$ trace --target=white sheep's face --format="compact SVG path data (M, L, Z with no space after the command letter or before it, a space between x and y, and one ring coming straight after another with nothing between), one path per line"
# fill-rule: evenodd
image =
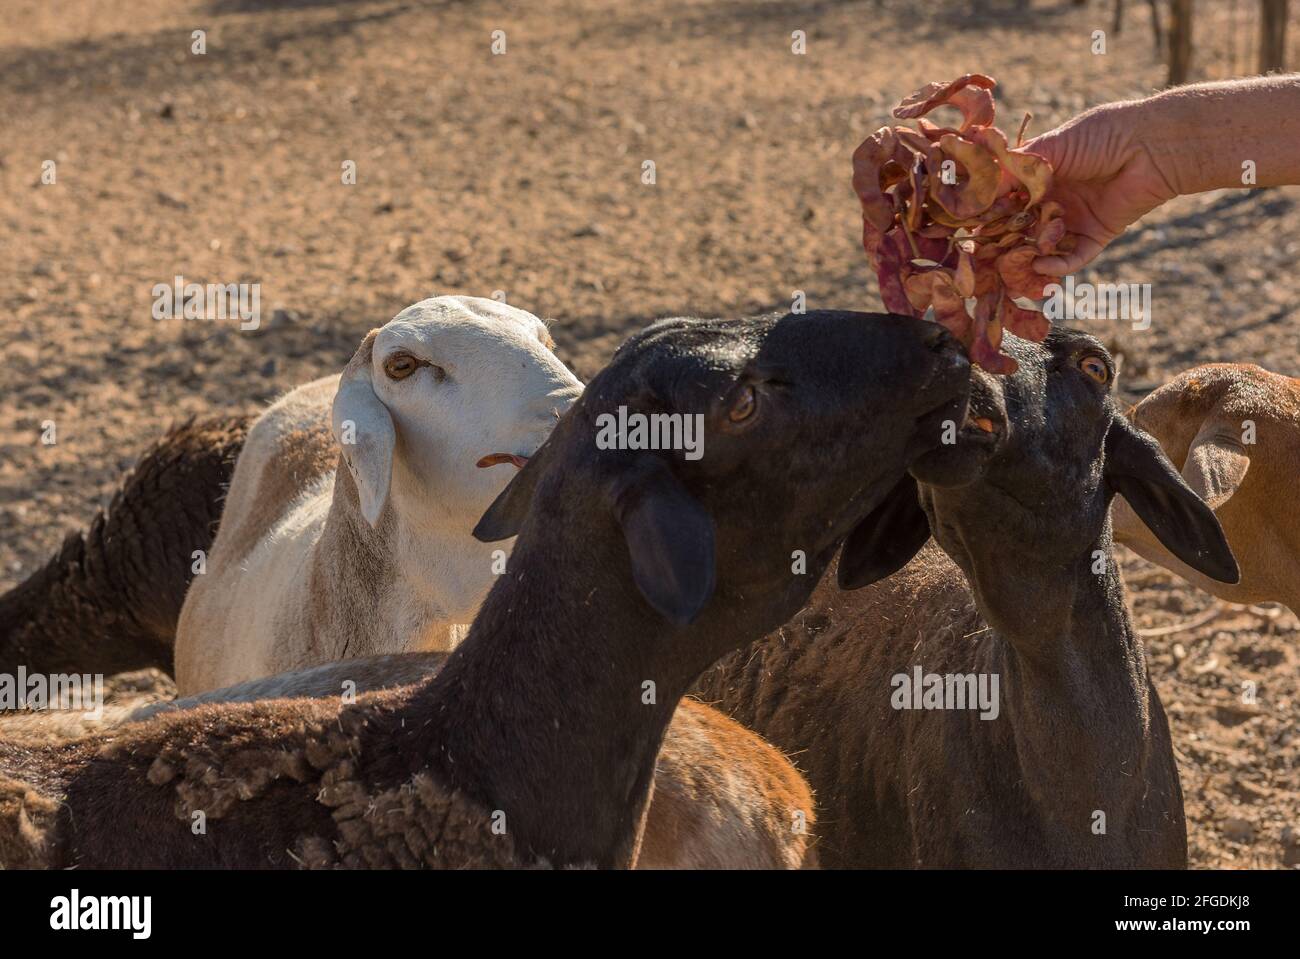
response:
M460 296L430 298L406 308L377 332L371 344L368 369L364 363L365 345L345 372L334 406L335 429L359 491L363 515L375 526L386 502L391 501L401 523L463 530L467 536L478 518L529 456L545 441L558 419L581 394L583 384L555 357L547 327L531 313L488 299ZM349 418L355 425L354 444L347 444L342 427Z

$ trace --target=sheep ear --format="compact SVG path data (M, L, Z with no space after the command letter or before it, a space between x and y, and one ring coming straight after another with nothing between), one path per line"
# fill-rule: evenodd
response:
M1238 565L1213 511L1179 475L1154 439L1118 415L1113 418L1106 437L1104 475L1111 490L1123 496L1135 513L1163 545L1177 558L1190 567L1211 578L1224 583L1237 583L1240 577Z
M715 583L715 533L711 515L685 488L662 459L647 454L639 458L632 470L617 481L614 493L614 514L623 531L630 557L634 580L642 595L657 612L674 625L687 626L696 619L713 594Z
M1250 459L1242 444L1230 438L1222 436L1216 424L1207 424L1193 441L1182 470L1182 476L1191 489L1215 511L1232 497L1243 480L1250 465Z
M837 577L839 588L849 590L864 587L892 575L910 561L929 539L930 531L927 518L918 501L916 479L906 474L878 506L853 529L845 541L840 555Z
M396 439L395 428L389 411L374 391L371 370L374 341L378 330L370 332L344 370L332 405L332 428L345 462L357 488L362 514L371 527L375 527L388 499Z

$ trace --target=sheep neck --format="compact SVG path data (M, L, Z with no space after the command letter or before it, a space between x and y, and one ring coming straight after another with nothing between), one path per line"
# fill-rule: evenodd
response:
M478 543L449 521L444 526L413 520L403 498L393 496L374 530L361 518L355 484L345 466L340 462L328 517L312 559L312 597L307 615L315 627L317 647L338 658L419 650L449 650L453 626L468 624L491 580L492 550L502 545Z
M1116 663L1129 663L1130 655L1115 656L1117 649L1127 653L1142 652L1125 606L1123 586L1114 557L1109 525L1083 549L1059 563L1045 562L1037 550L1021 548L1012 537L972 535L964 530L958 561L967 574L982 615L1009 647L1030 666L1049 673L1069 665L1082 665L1091 670L1112 671Z
M656 756L676 706L704 665L673 654L672 629L651 612L630 584L610 572L626 565L621 539L612 539L605 551L585 543L581 562L567 544L548 543L567 557L517 547L508 570L486 599L466 641L450 656L443 670L411 705L423 725L424 758L453 786L478 799L487 809L504 811L508 830L523 853L556 866L582 865L612 868L631 866L651 793Z
M1107 526L1087 549L1066 563L1052 567L1004 542L964 542L965 552L962 562L982 616L993 629L983 638L989 652L989 669L1001 673L1002 729L1014 739L1019 772L1029 792L1058 807L1062 801L1093 802L1097 787L1104 787L1114 804L1124 795L1150 786L1143 772L1153 753L1152 713L1160 708L1150 683L1142 644L1132 628ZM1105 551L1104 571L1093 572L1096 550Z

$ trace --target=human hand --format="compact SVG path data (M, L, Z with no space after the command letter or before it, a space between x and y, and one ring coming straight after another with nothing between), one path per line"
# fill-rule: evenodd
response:
M1130 225L1177 194L1140 140L1145 117L1143 101L1109 104L1086 112L1051 131L1022 144L1023 149L1045 156L1053 168L1053 185L1046 198L1062 203L1067 232L1074 237L1076 247L1069 253L1035 258L1034 271L1058 277L1075 272L1098 256L1102 250Z

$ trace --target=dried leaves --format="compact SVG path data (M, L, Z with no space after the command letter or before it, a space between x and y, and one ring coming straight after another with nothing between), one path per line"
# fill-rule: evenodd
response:
M999 351L1003 328L1030 340L1041 340L1050 329L1044 314L1018 306L1015 299L1041 299L1051 278L1033 272L1032 263L1037 256L1066 251L1068 243L1061 205L1044 199L1051 185L1052 170L1045 158L1010 146L1004 133L994 125L993 78L970 73L952 82L932 83L906 97L892 113L898 119L916 119L919 130L900 126L880 128L855 150L853 184L861 202L864 221L863 245L879 280L882 300L889 311L920 317L933 306L936 318L965 344L974 363L994 373L1014 373L1017 363ZM923 117L939 106L954 106L964 118L959 128L940 127Z

